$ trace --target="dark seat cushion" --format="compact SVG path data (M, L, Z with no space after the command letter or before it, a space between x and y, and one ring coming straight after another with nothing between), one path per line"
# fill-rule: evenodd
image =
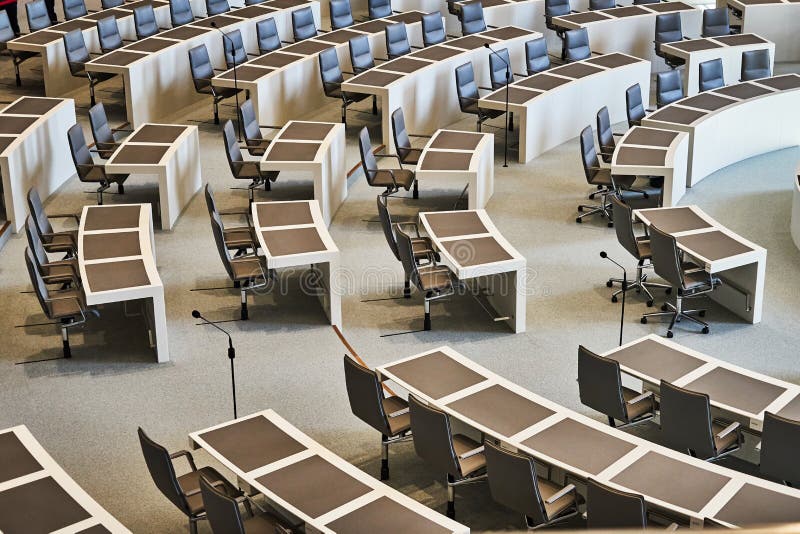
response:
M196 491L198 492L186 498L192 515L196 515L204 511L204 506L201 493L199 491L199 478L201 474L211 483L222 482L223 486L217 486L217 489L223 491L230 497L237 498L243 494L222 476L218 471L211 467L202 467L196 471L192 471L177 478L178 482L184 493L191 493Z

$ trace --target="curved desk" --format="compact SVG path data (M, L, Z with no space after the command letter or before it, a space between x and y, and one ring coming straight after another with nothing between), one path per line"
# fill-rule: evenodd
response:
M509 111L519 118L519 162L524 163L553 148L575 138L585 126L595 124L597 111L607 105L612 124L626 120L625 89L638 82L644 94L648 94L650 86L650 62L624 54L612 53L550 69L545 72L519 79L509 86ZM505 87L479 99L481 108L505 109Z
M794 242L797 247L800 248L800 173L799 171L794 182L793 193L792 213L791 220L791 234Z
M742 32L756 33L776 44L775 57L776 61L800 61L800 39L798 39L798 20L800 20L800 3L790 0L716 0L717 7L727 7L742 13Z
M715 171L750 157L792 146L800 145L800 75L789 74L755 81L736 84L683 99L662 108L643 119L642 126L688 132L690 136L689 147L689 165L687 173L687 186L692 186Z

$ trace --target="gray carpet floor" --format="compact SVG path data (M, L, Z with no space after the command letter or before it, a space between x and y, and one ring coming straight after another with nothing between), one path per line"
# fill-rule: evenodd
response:
M101 316L73 334L73 359L15 365L19 363L60 356L59 338L55 327L15 328L19 325L44 320L28 282L23 260L24 235L14 236L0 254L0 293L5 311L0 319L0 428L24 423L75 480L134 532L181 532L187 528L183 517L154 487L143 461L135 432L139 425L171 451L187 447L188 433L232 418L225 338L214 329L196 325L189 312L196 307L213 319L232 319L238 315L238 294L234 291L191 292L195 288L226 285L227 280L215 248L202 195L196 195L171 232L156 231L157 266L165 286L171 362L156 365L140 318L126 318L121 306L104 306ZM620 305L611 303L605 280L618 274L615 267L597 256L602 249L632 269L634 265L601 219L574 224L575 210L588 191L580 164L577 138L522 166L514 162L502 169L502 137L496 137L495 193L486 209L501 232L528 260L527 333L515 335L502 324L494 324L474 299L459 296L433 306L433 332L383 338L379 335L422 326L422 302L419 294L407 301L361 302L386 295L402 287L402 269L390 254L379 225L363 221L375 217L375 189L368 187L360 171L351 176L348 197L329 228L342 254L341 263L352 283L342 301L345 336L371 366L447 344L497 373L566 406L602 419L580 405L575 379L578 343L600 352L616 345ZM251 299L251 321L228 323L237 346L238 403L241 414L272 408L324 445L373 475L379 473L379 436L350 413L344 387L342 357L345 352L315 298L301 293L299 286L300 271L281 272L282 290ZM800 380L796 310L800 308L800 285L797 280L800 253L790 238L791 189L800 156L800 149L792 148L743 161L708 177L687 193L681 204L697 204L727 227L768 250L763 322L747 325L730 313L710 303L711 335L702 335L685 323L676 330L675 341L745 367L793 382ZM439 474L427 470L408 443L393 449L391 486L444 513L447 492ZM458 490L458 519L477 532L522 530L521 517L493 503L484 484ZM237 190L226 163L219 127L200 123L203 181L213 184L222 208L246 205L246 191ZM418 211L451 209L464 184L456 182L422 183L419 201L401 197L390 201L394 217L412 219ZM309 199L313 194L310 177L297 173L283 173L271 193L257 192L258 199ZM47 202L50 211L78 211L95 198L75 177ZM14 88L11 66L4 60L0 67L0 100L10 101L20 94L43 94L38 74L24 69L25 88ZM135 175L127 182L125 196L108 195L108 203L156 202L156 178ZM665 325L639 323L639 315L647 309L642 299L630 298L623 337L628 341L650 333L664 334ZM375 117L354 113L348 128L348 164L357 164L356 131L366 124L376 140L381 130ZM212 107L202 104L167 119L171 122L209 121ZM119 95L99 93L115 123L124 118ZM333 103L306 118L338 121L338 105ZM76 92L79 119L87 131L88 93ZM639 426L636 432L658 441L656 427ZM733 467L755 471L749 463L731 460ZM451 127L472 130L473 122L467 119ZM201 465L212 461L200 450L194 454ZM223 117L234 118L234 108L223 107Z

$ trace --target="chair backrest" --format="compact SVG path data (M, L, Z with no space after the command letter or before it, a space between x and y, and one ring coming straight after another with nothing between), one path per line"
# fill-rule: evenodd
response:
M695 456L702 458L711 458L717 455L712 430L712 421L709 396L704 393L696 392L677 387L663 379L660 384L660 416L661 432L664 440L671 447L682 450L691 450Z
M29 250L37 271L43 278L45 274L43 267L49 263L49 259L45 250L44 245L38 233L34 219L31 215L27 215L25 223L25 231Z
M599 10L608 9L616 7L615 0L590 0L589 5L589 10Z
M36 266L36 260L30 249L26 247L25 254L25 260L31 283L42 310L48 319L53 320L54 318L50 306L48 305L49 293L45 283L39 271Z
M533 459L525 455L503 449L488 440L484 445L488 483L493 500L527 517L533 525L542 525L548 521L542 498L540 494L536 472L536 465Z
M219 213L216 203L214 193L210 183L207 183L204 189L204 194L209 215L211 215L214 213Z
M96 148L101 158L108 159L114 151L115 145L114 135L108 121L106 112L102 102L97 104L89 109L89 115L90 127Z
M587 28L579 28L581 29L570 30L565 33L566 53L565 57L567 61L579 61L591 57L591 48L590 48L588 32Z
M657 87L657 107L659 108L683 98L684 94L681 72L676 69L657 73L656 85Z
M125 3L124 0L101 0L101 8L104 10L122 6Z
M377 161L373 153L369 133L366 127L363 127L359 133L359 147L362 169L369 184L372 185L376 172L378 168Z
M159 33L159 28L152 4L146 4L135 8L133 12L135 29L138 39L142 39Z
M370 426L384 435L391 435L383 405L384 397L379 379L374 371L365 367L348 355L344 355L344 368L347 393L352 413Z
M406 278L416 285L419 286L419 277L416 262L414 258L412 244L410 236L403 231L400 225L394 224L393 227L397 245L399 258L403 267Z
M461 6L460 20L461 24L462 35L468 35L484 31L487 29L486 23L484 18L483 7L480 0L474 0Z
M652 259L651 259L655 273L669 283L674 287L680 288L684 287L684 277L677 245L675 237L662 231L653 225L651 225L649 231Z
M349 40L349 53L354 73L360 73L375 67L375 61L370 46L368 35L360 35Z
M227 0L206 0L207 15L211 16L223 13L230 11L231 8Z
M147 467L152 479L159 490L180 510L187 515L191 514L185 495L178 482L169 452L161 445L150 439L140 426L138 433L141 448Z
M741 80L745 81L769 77L772 76L770 61L770 53L768 49L754 50L742 52L741 71Z
M8 13L3 9L0 13L0 50L6 49L5 44L16 37L9 18Z
M617 197L612 195L611 198L614 221L614 227L619 244L636 259L640 259L640 255L636 238L634 232L632 216L632 208Z
M328 48L318 53L318 60L321 80L325 94L331 97L340 97L336 92L343 81L343 75L339 63L338 55L335 48Z
M402 22L388 25L384 28L387 53L389 59L400 57L411 52L410 44L408 38L406 24Z
M473 64L470 61L455 68L455 75L457 94L461 111L464 112L468 106L479 99L478 88L475 80Z
M716 8L703 10L702 27L702 37L709 37L722 36L730 34L729 15L727 7Z
M628 417L624 405L620 368L618 361L601 356L580 345L578 349L578 381L580 400L586 406L621 421L627 421Z
M294 40L297 42L317 36L317 29L313 14L311 7L306 7L292 12L292 24Z
M570 0L545 0L545 16L547 20L553 17L568 15L571 11Z
M27 194L27 202L30 214L33 219L36 229L41 240L45 243L49 243L51 240L44 235L53 233L53 228L45 211L40 197L38 191L35 187L31 187Z
M409 154L411 147L411 142L406 127L404 119L404 113L402 107L399 107L391 113L391 118L392 132L396 150L401 159L405 157Z
M170 0L170 14L172 26L175 27L187 24L194 20L194 15L189 0Z
M110 16L99 20L96 22L99 43L102 51L105 53L115 50L123 46L123 41L118 26L117 21L115 16Z
M681 20L679 12L670 13L657 15L655 26L655 37L654 39L657 44L675 42L683 39Z
M797 460L798 452L800 448L800 422L782 417L769 412L765 412L761 437L760 472L764 475L788 482L795 486L800 480L800 465Z
M222 36L222 43L225 54L225 60L228 68L233 68L234 64L238 66L247 61L247 53L244 46L241 30L238 29L227 32L227 37Z
M233 124L231 120L227 120L223 126L223 137L226 151L226 155L231 171L235 177L238 173L237 167L244 160L236 135Z
M582 131L580 137L580 142L582 159L582 163L587 181L591 181L597 173L600 166L600 164L595 147L591 126L587 126Z
M207 195L207 203L212 230L220 259L229 277L233 280L235 277L224 234L224 227L220 215L217 211L212 211Z
M630 127L640 124L642 119L646 117L646 113L642 98L640 85L637 83L626 89L626 110L628 122Z
M280 37L278 32L276 23L274 18L271 17L260 21L256 25L256 29L259 52L262 54L280 49L282 45Z
M85 42L82 30L76 29L63 35L63 40L65 48L65 53L69 66L70 72L74 75L81 75L84 69L83 65L88 61L90 57Z
M706 61L699 64L699 92L702 92L723 87L725 84L723 70L723 63L720 57L712 60Z
M188 51L191 72L195 88L198 92L211 85L211 80L214 76L214 72L206 45L201 44Z
M248 144L260 144L263 138L251 99L245 99L242 103L238 111L239 119L245 138Z
M460 478L461 474L459 465L453 445L452 434L449 417L444 412L418 401L413 395L409 395L410 422L414 445L416 453L435 470Z
M611 162L616 145L610 120L609 112L607 107L603 106L597 113L596 117L597 135L602 158L604 162L609 163Z
M545 71L549 69L551 64L547 49L547 45L545 36L525 42L526 63L527 73L532 74Z
M368 15L370 19L382 18L391 16L393 12L392 7L391 0L368 0Z
M379 217L385 238L393 254L398 261L401 261L398 246L394 232L391 216L388 210L388 198L383 195L377 195L377 206Z
M82 182L87 176L91 172L92 168L86 166L95 166L83 132L81 125L76 123L69 128L67 134L72 159L75 165L77 174Z
M495 89L503 87L508 83L512 83L515 79L510 67L511 63L508 48L498 49L495 53L489 53L489 65L491 86Z
M421 19L422 29L423 45L426 47L445 42L447 37L442 17L440 11L436 11L422 15Z
M635 493L631 493L612 488L589 478L587 482L587 494L586 498L587 514L587 527L591 529L612 529L627 528L644 530L647 526L647 515L646 506L643 496Z
M351 5L349 0L330 0L330 14L331 26L334 30L348 27L354 25L354 20Z
M48 27L52 25L45 2L45 0L33 0L25 5L27 18L29 29L32 32Z
M245 534L245 529L237 500L216 489L203 475L200 475L199 482L203 503L206 513L206 517L213 532L220 534Z
M86 16L88 13L84 0L62 0L62 4L64 13L65 20L70 20L84 16Z

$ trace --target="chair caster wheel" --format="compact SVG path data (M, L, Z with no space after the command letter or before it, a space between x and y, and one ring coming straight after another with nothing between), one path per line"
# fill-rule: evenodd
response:
M701 310L699 313L700 318L701 317L705 317L706 313L705 310Z
M591 194L590 194L588 198L591 200L594 200L595 196L595 194L593 193Z
M647 324L648 321L646 317L641 317L640 321L642 325L643 324Z
M582 219L580 218L576 218L575 222L579 224L583 223L582 222Z
M654 305L654 301L652 300L648 300L646 303L647 307L652 307Z
M581 206L579 206L577 210L580 213L584 212L583 211L583 207Z
M610 288L613 287L613 282L610 280L606 282L606 287Z
M666 289L665 290L665 294L669 295L670 294L672 293L672 289L671 287Z
M612 296L611 298L611 302L614 303L616 303L618 300L616 296Z
M645 199L649 199L649 194L647 193L643 193L643 198Z
M702 332L704 334L708 334L709 332L709 328L707 327L703 327Z
M666 334L666 337L669 338L673 338L673 332L670 330L668 330Z
M607 227L609 228L613 228L614 226L613 221L612 223L611 221L607 223Z
M663 304L660 309L662 310L660 311L667 311L668 308L666 304Z

